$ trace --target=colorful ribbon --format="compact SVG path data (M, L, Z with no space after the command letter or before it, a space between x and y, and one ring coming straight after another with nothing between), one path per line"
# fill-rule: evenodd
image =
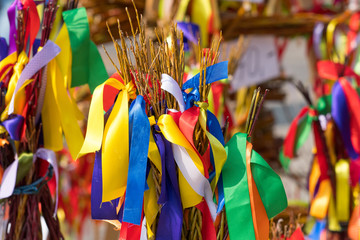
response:
M230 236L236 239L267 239L268 235L264 238L269 228L268 220L276 215L288 206L285 192L280 178L270 167L261 156L251 149L251 145L247 145L247 134L239 133L232 137L225 147L228 158L223 169L223 175L226 212Z

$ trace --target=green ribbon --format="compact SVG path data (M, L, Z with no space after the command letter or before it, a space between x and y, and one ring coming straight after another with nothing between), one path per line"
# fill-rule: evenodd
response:
M229 231L231 239L255 239L254 227L252 217L251 207L246 168L246 147L247 135L243 133L236 133L225 146L228 157L222 171L224 188L226 212L227 216ZM287 207L287 199L281 179L258 153L252 150L251 165L251 169L253 177L261 199L269 219L275 216Z
M317 108L319 114L321 115L325 115L329 113L331 113L332 96L330 93L329 95L325 95L321 97L318 99Z
M66 24L68 30L72 52L72 78L71 87L79 86L84 84L88 84L92 94L94 89L105 81L109 77L106 70L103 62L96 46L90 39L89 24L85 8L80 8L76 9L70 10L63 12L63 18Z
M27 175L31 168L33 161L33 154L31 153L22 153L18 159L19 163L17 171L16 182L16 184L20 183L21 180Z

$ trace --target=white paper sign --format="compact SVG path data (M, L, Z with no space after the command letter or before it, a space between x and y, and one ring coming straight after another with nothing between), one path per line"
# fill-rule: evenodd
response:
M272 36L251 36L244 41L247 42L247 48L245 53L238 65L233 77L231 84L234 91L242 87L251 86L259 84L276 77L280 76L280 68L278 60L274 37Z

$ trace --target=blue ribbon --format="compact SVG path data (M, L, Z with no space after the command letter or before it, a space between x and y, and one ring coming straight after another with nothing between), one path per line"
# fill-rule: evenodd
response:
M161 132L157 125L154 126L155 131L153 132L154 138L160 153L162 165L162 172L161 193L159 198L158 203L162 205L161 211L158 224L156 235L156 240L165 240L169 239L174 240L180 240L181 238L182 220L183 216L181 200L178 182L177 179L177 172L171 144L165 138Z
M0 37L0 61L1 61L5 58L7 57L8 53L8 46L6 42L6 39L2 37Z
M225 144L224 137L222 132L221 127L216 117L212 112L208 110L207 113L207 126L209 130L210 133L216 138L217 138L224 147ZM217 213L219 213L223 208L225 203L224 194L223 182L222 178L222 174L221 174L218 181L218 206ZM214 162L213 157L212 151L210 151L211 163L212 161L213 166L215 166Z
M12 139L18 141L20 140L24 123L24 117L21 115L15 114L11 114L8 119L2 122L1 125L3 125L9 134L11 138Z
M127 184L124 209L123 221L137 225L141 224L143 200L146 183L147 160L148 150L148 144L150 136L150 124L145 111L145 100L140 94L131 104L129 112L129 129L130 139L129 137L130 152Z
M195 100L196 101L200 101L199 84L200 73L199 73L184 83L182 88L183 92L183 97L186 105L186 109L188 109L193 106ZM224 61L210 66L206 68L206 84L210 84L217 81L225 79L228 77L228 61ZM190 93L187 94L185 91L187 89L192 89Z
M37 37L34 41L33 46L33 50L32 48L33 52L33 56L34 55L37 53L41 43L41 39L37 39Z
M323 230L324 230L326 226L326 222L324 221L316 221L310 234L308 237L310 240L316 240L320 239L321 234Z
M91 189L91 213L92 219L103 220L117 220L121 221L121 215L122 217L121 211L116 215L116 208L119 202L119 198L111 201L102 203L102 180L101 149L95 153L95 159L93 173Z
M183 38L184 45L184 49L185 51L189 51L190 49L189 42L195 43L196 44L198 43L198 39L200 36L200 29L198 25L193 23L187 22L177 22L177 25L178 29L182 30L184 35L184 40Z
M334 120L341 133L344 145L350 158L354 159L358 159L359 155L355 150L353 146L351 141L350 124L350 116L346 100L346 97L344 92L339 82L336 82L332 90L332 103L331 112Z

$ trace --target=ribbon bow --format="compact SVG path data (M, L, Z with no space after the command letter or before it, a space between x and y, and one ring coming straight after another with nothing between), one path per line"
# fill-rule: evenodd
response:
M131 82L125 84L114 78L110 78L102 84L95 88L89 110L88 125L84 143L77 158L87 153L99 151L102 145L102 163L103 183L102 202L110 201L119 197L123 196L126 188L127 173L118 175L120 172L124 172L124 169L128 169L129 163L129 100L136 97L135 85ZM120 91L118 95L104 128L103 99L104 88L106 84ZM121 136L122 143L119 145L119 137Z

